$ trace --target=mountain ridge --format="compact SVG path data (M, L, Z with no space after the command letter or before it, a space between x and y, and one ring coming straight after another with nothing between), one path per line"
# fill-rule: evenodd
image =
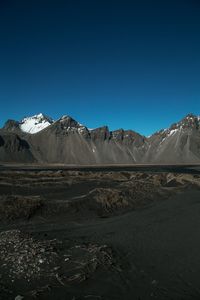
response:
M20 152L26 153L26 162L29 157L31 161L36 161L40 163L67 163L71 164L120 163L187 163L200 162L200 117L190 113L179 121L172 124L169 128L160 130L148 137L146 137L132 130L119 129L110 131L107 125L93 129L89 129L68 115L64 115L56 121L42 113L30 117L25 117L22 121L8 120L0 131L0 161L5 161L5 156L8 161L18 161L18 158L23 161L23 154ZM11 146L8 152L8 145L20 143L21 140L27 143L27 148L23 148ZM10 156L1 154L11 152ZM11 138L14 142L9 142ZM4 145L7 145L6 151Z
M2 128L7 130L11 130L11 126L13 131L15 129L18 127L22 126L21 127L22 131L27 133L34 134L57 122L62 121L67 119L71 122L77 123L76 124L76 128L77 124L81 127L85 127L86 128L90 131L98 129L98 128L107 127L110 132L115 132L120 130L127 131L131 131L136 132L136 131L132 129L128 129L118 128L113 130L109 130L109 128L107 125L103 125L99 127L93 128L91 129L75 120L74 118L68 115L64 115L59 118L56 120L47 115L42 113L38 113L38 114L31 116L27 116L20 120L21 121L12 120L14 119L9 119L7 120ZM189 113L179 121L170 125L168 128L164 129L162 128L148 136L146 136L137 132L138 133L146 138L148 138L152 136L158 132L169 130L177 124L179 124L184 121L195 119L200 123L200 116L196 115L192 113ZM32 131L26 130L26 128L23 129L22 124L28 121L30 121L34 120L34 118L38 124L44 120L48 121L48 126L44 127L41 126L38 130ZM69 127L71 127L71 124L69 124Z

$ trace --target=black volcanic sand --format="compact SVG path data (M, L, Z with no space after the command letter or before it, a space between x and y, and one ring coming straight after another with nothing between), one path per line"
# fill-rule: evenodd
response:
M200 289L199 285L200 265L200 175L198 170L191 172L191 168L184 168L184 172L174 172L174 168L165 170L157 171L105 170L19 170L2 169L0 175L0 299L68 299L72 300L89 299L200 299Z

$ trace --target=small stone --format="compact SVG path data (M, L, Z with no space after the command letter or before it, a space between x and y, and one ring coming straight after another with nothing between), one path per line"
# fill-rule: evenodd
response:
M65 258L65 261L69 261L69 258Z
M20 295L17 295L15 298L15 300L20 300L24 299L24 297Z
M39 259L39 263L42 264L44 261L45 260Z

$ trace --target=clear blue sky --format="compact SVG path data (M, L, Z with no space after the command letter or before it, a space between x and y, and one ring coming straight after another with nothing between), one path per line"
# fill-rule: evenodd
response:
M85 0L58 1L44 0L17 1L1 0L0 6L0 127L9 118L20 119L26 115L30 115L42 112L56 119L64 114L68 114L91 128L107 124L111 130L119 128L132 129L146 135L167 126L191 112L200 114L200 0L135 1Z

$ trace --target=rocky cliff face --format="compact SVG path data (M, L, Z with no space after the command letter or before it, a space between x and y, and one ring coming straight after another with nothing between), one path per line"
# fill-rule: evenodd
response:
M142 163L193 163L200 162L200 118L192 114L188 115L180 121L172 125L168 128L160 131L147 138L131 130L125 130L121 129L112 131L106 126L90 130L69 116L64 116L55 122L50 118L40 114L26 119L24 119L20 122L12 120L8 120L1 131L0 138L0 161L37 161L41 163L91 164L119 163L123 164ZM25 123L26 130L23 128Z
M34 162L35 160L33 156L29 145L27 141L21 138L15 133L2 130L0 130L0 161L3 162Z
M191 163L196 162L200 162L200 118L191 114L189 114L184 118L180 121L174 124L169 128L156 133L147 140L149 145L144 157L144 163L149 161L153 162L174 163L184 163L186 162Z

